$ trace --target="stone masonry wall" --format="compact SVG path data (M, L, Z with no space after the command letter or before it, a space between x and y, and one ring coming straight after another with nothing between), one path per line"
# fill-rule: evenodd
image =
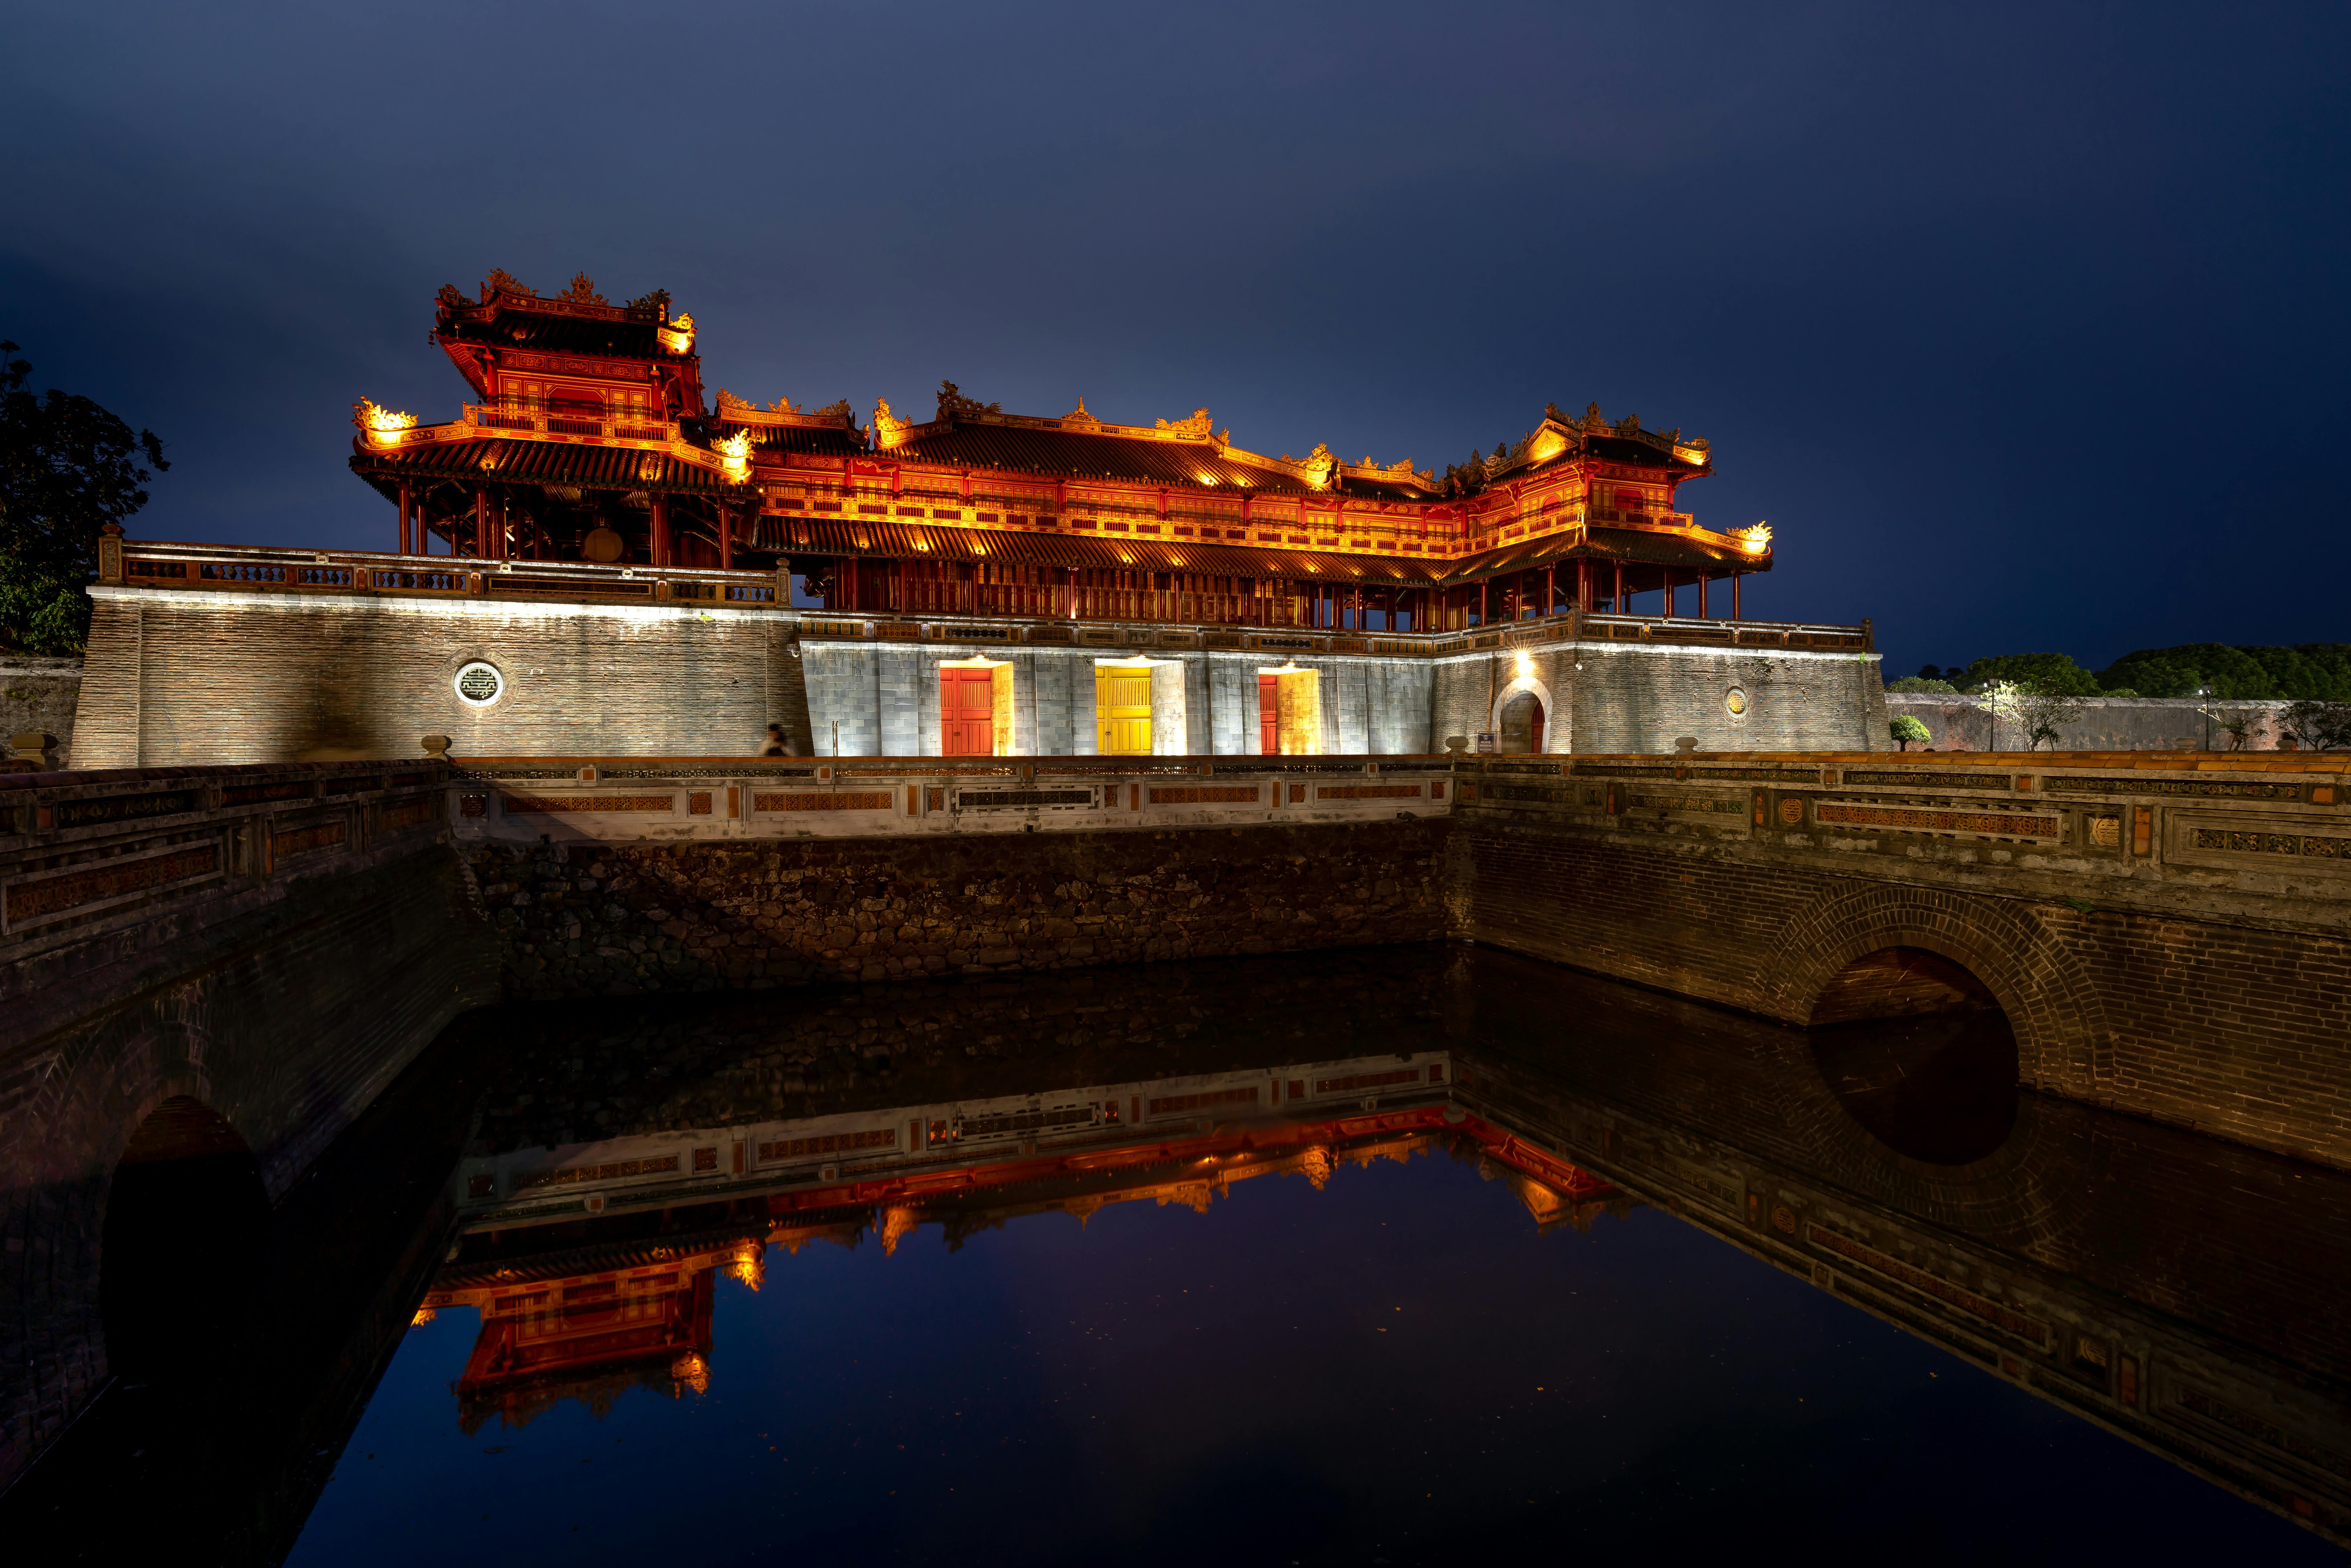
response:
M2273 751L2278 748L2277 725L2287 702L2266 700L2199 703L2197 699L2089 698L2074 719L2059 727L2058 751L2230 750L2232 737L2201 711L2208 706L2220 715L2241 714L2253 722L2242 749ZM1919 719L1929 731L1930 741L1912 749L1955 750L2025 749L2025 739L2012 721L2003 721L1995 747L1991 716L1977 706L1977 698L1945 694L1888 692L1885 699L1890 714L1906 714Z
M130 591L98 587L76 761L80 768L420 758L423 734L447 734L458 756L757 755L773 720L806 749L810 740L796 620L771 612L670 605L536 605L514 601ZM475 659L492 663L506 679L502 695L484 707L468 707L452 689L457 669Z
M1447 737L1498 729L1496 709L1518 692L1531 692L1543 702L1546 753L1669 754L1679 737L1692 737L1699 751L1887 750L1892 748L1877 655L1586 642L1453 657L1437 662L1431 737L1439 747Z
M59 743L59 767L71 767L71 743L82 679L83 661L78 658L34 658L10 655L0 658L0 738L21 733L44 732L56 736Z
M430 844L353 874L299 882L265 904L219 909L177 931L173 941L68 977L80 1019L0 1048L0 1485L5 1485L93 1398L110 1376L99 1303L100 1241L111 1175L134 1129L169 1096L188 1095L221 1113L257 1155L269 1197L279 1199L329 1144L457 1013L496 998L479 924L466 915L460 869L446 850ZM11 998L9 1023L57 1010L37 996Z
M2021 1082L2036 1088L2330 1165L2351 1168L2351 940L2284 922L2264 927L2211 900L2210 912L2114 909L2034 890L2010 896L1951 880L1830 873L1783 856L1706 842L1457 817L1447 890L1458 935L1604 975L1802 1025L1828 980L1856 957L1894 946L1926 948L1959 963L1991 988L2018 1033Z
M1445 823L1428 821L987 838L975 841L812 840L741 846L715 843L464 848L498 932L508 995L537 998L1012 971L1441 939L1446 921L1439 881Z

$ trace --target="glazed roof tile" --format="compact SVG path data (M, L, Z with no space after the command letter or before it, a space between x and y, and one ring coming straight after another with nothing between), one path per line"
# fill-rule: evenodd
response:
M574 353L634 359L674 358L660 346L653 321L634 319L609 320L503 309L488 321L456 321L439 328L443 339L501 349L538 352Z
M1739 549L1714 546L1684 535L1634 529L1591 528L1582 538L1573 532L1554 534L1489 550L1444 564L1440 582L1447 584L1581 558L1725 572L1769 570L1769 557L1759 560Z
M863 433L843 427L787 425L783 426L755 426L754 452L760 455L792 454L840 456L866 455L868 449Z
M729 484L719 474L665 453L624 447L492 437L475 440L433 443L390 453L363 450L354 455L352 467L364 475L423 476L525 484L559 485L629 491L646 489L741 493L742 487Z
M1021 470L1066 478L1106 477L1188 487L1246 488L1254 493L1313 494L1312 488L1286 474L1224 459L1206 444L972 423L918 436L879 455L904 460Z

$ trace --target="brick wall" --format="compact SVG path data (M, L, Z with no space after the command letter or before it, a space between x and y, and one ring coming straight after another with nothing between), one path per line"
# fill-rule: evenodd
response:
M722 843L538 846L470 845L464 850L496 925L509 995L540 997L1071 967L1155 959L1436 940L1444 935L1441 821L1336 826L992 837L982 841L810 840L739 847Z
M459 1011L494 998L480 924L463 914L460 868L447 851L430 841L368 866L225 898L158 945L121 944L99 966L60 966L54 984L72 988L73 1009L37 994L11 997L9 1035L0 1045L0 1477L4 1485L92 1398L109 1377L99 1306L99 1249L110 1174L136 1126L167 1097L186 1094L222 1113L256 1154L273 1201ZM29 1036L12 1026L68 1010L79 1016Z
M782 722L804 745L809 738L796 622L770 612L661 605L542 606L502 601L172 593L98 588L76 765L89 768L421 757L420 736L448 734L458 755L556 755L619 751L640 755L756 755L770 721ZM475 658L496 664L507 680L503 695L486 707L469 707L453 690L456 670Z
M905 641L801 641L796 612L679 603L536 604L504 599L100 587L81 700L79 767L418 757L421 735L447 734L456 756L755 756L772 720L797 747L830 756L936 756L941 749L937 665L981 653L1012 665L1016 755L1092 755L1096 747L1093 665L1142 652L1154 662L1155 751L1193 755L1255 754L1258 671L1284 664L1289 652ZM1667 753L1684 734L1707 749L1889 748L1876 655L1587 642L1529 650L1530 679L1546 699L1546 750ZM1444 657L1301 652L1294 663L1319 676L1322 752L1354 755L1416 755L1490 727L1491 702L1520 678L1516 651ZM475 659L496 665L506 684L496 702L471 707L452 688L458 669Z
M2022 1082L2034 1087L2339 1166L2351 1163L2351 942L2281 904L2267 923L2249 918L2242 904L2183 893L2169 902L2204 909L2205 915L2072 904L2019 877L2012 895L1984 876L1869 867L1865 874L1834 874L1794 856L1725 842L1456 817L1447 893L1458 930L1485 943L1799 1024L1831 977L1855 958L1892 946L1923 947L1960 963L1992 989L2017 1030Z

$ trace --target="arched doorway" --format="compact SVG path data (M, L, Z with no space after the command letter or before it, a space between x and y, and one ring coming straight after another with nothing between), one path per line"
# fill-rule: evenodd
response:
M189 1096L169 1098L141 1124L119 1162L109 1190L100 1251L99 1294L110 1369L116 1376L134 1383L181 1383L207 1370L225 1353L244 1298L255 1286L269 1219L269 1207L256 1159L244 1140L220 1113Z
M1892 946L1864 955L1831 977L1813 1006L1810 1021L1814 1059L1841 1103L1873 1135L1896 1152L1930 1164L1960 1165L1984 1158L2001 1147L2013 1128L2018 1108L2018 1049L2009 1019L1992 992L1962 964L1919 947Z
M1508 697L1503 704L1499 729L1499 750L1505 754L1538 754L1542 751L1545 717L1543 704L1536 693L1522 690Z

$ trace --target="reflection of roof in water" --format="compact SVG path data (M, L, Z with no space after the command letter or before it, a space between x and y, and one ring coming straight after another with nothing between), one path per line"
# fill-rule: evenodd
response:
M1516 1186L1557 1162L1612 1188L1580 1197L1546 1185L1520 1190L1538 1223L1573 1223L1601 1205L1643 1200L2204 1477L2345 1541L2351 1510L2351 1321L2339 1311L2341 1260L2351 1248L2351 1177L2029 1092L2019 1099L2007 1141L1972 1165L1936 1166L1893 1153L1837 1098L1804 1032L1488 951L1446 948L1144 967L1105 976L893 988L884 1006L862 992L817 993L791 1017L760 998L702 1009L600 1002L590 1028L551 1017L527 1080L499 1102L497 1147L515 1151L625 1098L622 1125L677 1132L778 1116L892 1119L902 1107L1029 1094L1040 1086L1243 1072L1330 1047L1335 998L1346 998L1345 1051L1442 1052L1455 1068L1441 1092L1346 1132L1349 1155L1456 1147ZM758 1228L766 1250L815 1235L898 1242L931 1224L951 1241L1025 1213L1091 1214L1113 1202L1212 1203L1246 1168L1308 1175L1307 1151L1262 1139L1191 1169L1215 1139L1242 1135L1208 1119L1201 1146L1084 1170L997 1159L990 1179L920 1192L840 1194L811 1179ZM480 1266L471 1243L444 1281ZM517 1252L500 1266L538 1267Z

